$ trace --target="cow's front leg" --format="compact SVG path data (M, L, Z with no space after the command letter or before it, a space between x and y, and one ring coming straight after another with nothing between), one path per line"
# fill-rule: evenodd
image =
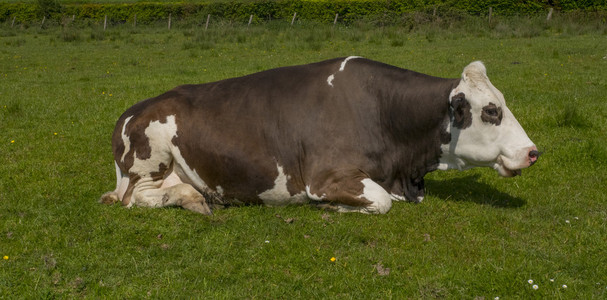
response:
M391 194L392 200L397 201L406 201L416 203L420 203L423 201L425 193L424 181L424 177L410 179L408 178L396 181L392 187Z
M313 192L308 189L308 197L316 201L319 207L335 210L339 212L356 212L374 214L385 214L390 210L392 203L391 195L381 186L369 178L354 177L335 181L325 187Z

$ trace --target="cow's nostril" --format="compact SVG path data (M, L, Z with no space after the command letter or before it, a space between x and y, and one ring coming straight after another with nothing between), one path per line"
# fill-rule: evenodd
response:
M529 156L531 164L535 163L540 155L540 152L536 150L533 150L529 152Z

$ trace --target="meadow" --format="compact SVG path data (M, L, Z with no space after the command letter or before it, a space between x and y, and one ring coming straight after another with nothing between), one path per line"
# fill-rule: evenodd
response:
M176 23L172 31L161 25L148 27L114 26L105 31L98 24L91 27L14 28L0 23L0 257L0 298L238 298L265 299L288 298L386 299L420 298L507 299L516 298L587 299L607 297L607 198L605 194L607 178L607 33L603 27L577 23L551 23L523 17L497 20L489 27L483 19L446 28L429 25L413 29L359 23L345 27L300 22L292 26L280 21L248 26L227 23L204 30L198 25ZM509 107L543 153L538 163L516 178L501 178L491 169L431 173L426 178L427 197L422 204L396 203L387 215L338 214L306 206L273 207L247 206L216 210L213 216L203 216L178 208L154 209L102 205L96 202L101 194L115 188L110 138L116 120L128 106L182 84L208 82L281 66L307 63L351 54L441 77L459 77L463 67L475 59L484 61L493 84L505 94Z

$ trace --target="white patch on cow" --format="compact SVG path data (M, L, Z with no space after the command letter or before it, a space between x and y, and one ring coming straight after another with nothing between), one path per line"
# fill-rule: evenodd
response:
M125 147L121 159L122 162L124 162L124 159L126 155L130 150L130 141L128 137L125 133L127 124L133 116L129 116L129 117L125 119L122 130L121 135L122 140Z
M188 180L186 183L192 184L195 187L200 191L202 191L208 188L208 186L202 179L195 170L190 167L185 160L181 154L179 148L171 144L172 153L175 164L174 168L180 178L187 178Z
M308 198L312 200L318 201L322 201L326 198L326 194L320 195L322 196L318 196L315 194L311 193L309 184L308 186L305 187L305 193Z
M334 74L330 75L327 79L328 84L332 87L333 87L332 81L334 80L334 75L332 75Z
M360 56L349 56L343 60L338 71L339 72L345 71L344 70L348 61L352 59L361 58ZM333 87L333 81L337 72L333 74L332 74L327 78L327 82L329 86Z
M138 158L134 152L134 162L129 172L140 175L142 178L150 176L150 173L159 171L160 163L168 167L173 160L173 171L177 177L182 179L187 183L191 184L199 190L203 190L208 187L206 184L194 170L190 168L181 154L179 148L172 143L173 138L177 136L177 127L174 114L166 117L166 122L155 121L151 121L144 132L148 139L150 149L151 149L150 157L143 160Z
M390 194L392 200L395 201L406 201L406 198L404 196L395 194L393 193Z
M390 194L378 184L369 178L366 178L361 181L364 185L363 192L358 198L363 198L372 202L370 205L363 207L353 206L342 204L336 204L338 212L356 212L368 214L385 214L390 210L394 194Z
M277 169L278 173L277 177L274 182L274 187L259 194L258 196L266 205L271 206L275 206L293 204L299 204L307 202L305 197L305 193L301 193L294 195L290 194L287 188L287 183L291 178L290 176L284 173L284 168L277 163Z
M353 59L360 58L360 56L350 56L346 58L341 64L339 71L344 71L346 65L349 60Z
M144 132L148 139L150 151L150 157L146 159L140 159L137 157L137 153L133 153L134 159L133 165L129 171L131 173L139 174L142 177L148 177L150 172L158 171L161 163L167 165L171 160L170 142L176 134L177 130L174 116L168 116L166 124L159 121L151 121Z
M115 162L116 175L117 179L116 189L115 191L118 195L118 199L123 199L123 197L127 189L129 182L129 177L122 173L118 166L119 165Z
M283 167L277 164L278 175L274 182L274 187L258 195L259 198L265 202L263 203L270 205L274 205L278 204L291 196L287 188L287 184L288 178L283 171Z
M172 171L167 175L169 176L165 176L161 188L171 187L183 183L177 174L173 171Z
M392 201L408 201L404 196L391 193L390 196ZM415 201L416 203L420 203L423 201L424 197L422 196L418 196Z
M123 175L116 161L114 161L115 166L116 180L116 192L119 189Z
M390 209L392 204L392 199L390 194L385 189L375 182L368 178L366 178L361 181L364 185L363 192L364 193L357 197L363 198L372 202L371 204L365 207L356 207L345 205L339 205L338 212L357 212L375 214L383 214L387 213Z
M224 191L222 187L221 186L217 186L215 190L222 198L224 194Z

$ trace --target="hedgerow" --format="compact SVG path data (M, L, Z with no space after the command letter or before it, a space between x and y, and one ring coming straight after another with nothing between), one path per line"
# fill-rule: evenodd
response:
M170 15L182 19L205 16L209 14L214 17L237 21L247 20L251 14L257 19L289 19L297 12L298 19L332 22L338 13L340 22L348 23L361 18L380 18L389 20L407 13L432 10L434 13L457 12L461 14L476 15L486 14L490 6L495 15L526 15L544 12L551 7L559 11L584 10L590 11L607 10L607 0L484 0L335 0L269 0L202 3L174 3L158 2L70 4L61 5L55 0L39 0L35 3L0 3L0 21L13 20L26 23L44 17L58 20L64 16L72 16L82 19L100 20L107 16L112 22L127 22L136 16L139 23L150 23L165 19Z

